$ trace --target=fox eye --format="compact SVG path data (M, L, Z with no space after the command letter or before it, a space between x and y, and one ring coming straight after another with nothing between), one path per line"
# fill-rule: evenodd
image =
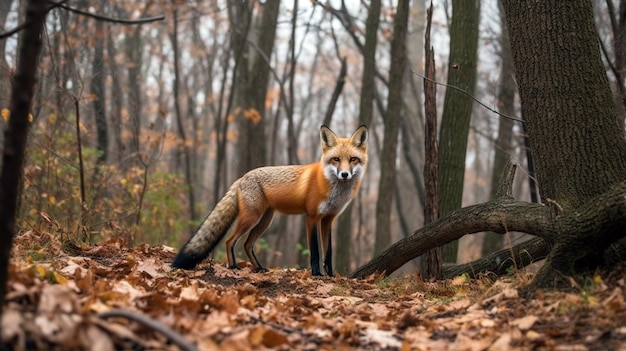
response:
M334 157L333 156L332 161L336 162L340 162L340 158L338 157Z
M356 157L350 157L349 162L353 163L354 162L360 162L360 159Z

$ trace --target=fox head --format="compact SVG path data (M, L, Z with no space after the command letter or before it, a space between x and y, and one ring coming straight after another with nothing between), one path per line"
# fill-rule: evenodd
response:
M322 162L325 177L332 182L337 181L342 181L359 180L364 173L366 168L368 159L367 154L368 128L364 125L360 126L352 135L350 138L338 138L335 133L326 126L322 125L320 131L322 154Z

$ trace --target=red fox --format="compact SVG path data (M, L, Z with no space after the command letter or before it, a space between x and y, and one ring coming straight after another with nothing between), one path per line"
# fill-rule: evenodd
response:
M254 250L254 243L268 228L276 211L288 214L306 214L306 232L310 255L311 274L321 276L318 237L318 229L321 234L321 242L324 255L324 267L326 274L333 276L331 238L331 227L334 220L357 194L368 162L367 151L368 131L366 126L359 127L350 138L339 138L324 124L320 129L322 156L320 162L303 165L261 167L250 171L233 183L225 195L217 204L192 237L182 247L172 263L173 267L190 269L206 258L232 226L234 230L226 242L228 265L233 269L238 268L236 261L234 247L238 240L249 232L243 247L255 271L268 271L257 259Z

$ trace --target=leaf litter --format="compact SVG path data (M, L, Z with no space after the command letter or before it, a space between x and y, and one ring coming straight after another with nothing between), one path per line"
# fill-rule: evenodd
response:
M169 267L176 251L170 247L142 245L129 250L121 240L110 240L88 248L68 247L49 234L29 232L16 238L9 271L10 276L2 321L2 343L9 350L266 350L578 350L626 350L625 265L620 265L610 272L598 273L566 292L540 291L531 299L520 298L517 289L530 280L530 273L521 272L494 281L488 278L472 279L463 276L440 282L424 282L418 274L397 278L369 277L365 279L351 279L344 277L312 277L308 269L274 269L267 273L253 273L248 266L238 270L227 269L223 264L207 261L194 270L177 270Z

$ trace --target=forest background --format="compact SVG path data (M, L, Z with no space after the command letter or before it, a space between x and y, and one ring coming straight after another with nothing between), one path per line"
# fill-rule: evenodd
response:
M337 134L348 135L361 123L369 124L371 134L370 162L361 192L336 225L337 272L347 274L396 241L423 226L424 182L424 125L423 96L425 1L411 1L406 37L407 63L395 66L390 56L397 2L381 1L377 23L369 18L374 3L350 1L308 2L248 1L164 2L148 1L71 2L73 7L109 20L100 20L61 8L52 10L47 18L25 168L18 223L21 232L45 229L84 243L120 236L131 246L141 243L180 245L193 231L234 179L256 166L316 162L319 158L319 125L328 124ZM435 50L436 80L461 88L468 93L449 101L447 94L455 88L440 85L436 93L442 130L447 122L443 115L467 105L468 125L450 139L461 150L462 184L445 192L458 194L464 205L490 200L508 155L520 165L513 192L518 200L531 200L532 169L529 165L522 124L494 112L520 117L508 39L497 2L435 1L432 41ZM302 217L278 216L256 251L268 266L307 266L308 261ZM620 66L610 19L615 13L613 2L594 2L596 22L608 75L622 112L623 102L613 68ZM444 259L449 262L466 262L525 239L523 235L510 233L504 236L485 234L464 237ZM0 42L0 104L3 128L9 117L6 111L20 33ZM25 1L10 0L0 3L0 23L4 29L13 28L24 15ZM453 69L476 74L458 85L445 78ZM383 151L385 138L395 127L397 144L391 158ZM390 92L390 77L399 71L403 78L400 93ZM382 170L394 172L395 182L382 183ZM471 27L452 28L453 16ZM122 23L113 19L149 19L142 23ZM390 195L389 207L382 203L380 194ZM214 256L224 259L221 245ZM381 166L390 159L396 167ZM148 21L162 14L166 20ZM463 60L450 60L453 53ZM462 3L472 4L462 12Z

